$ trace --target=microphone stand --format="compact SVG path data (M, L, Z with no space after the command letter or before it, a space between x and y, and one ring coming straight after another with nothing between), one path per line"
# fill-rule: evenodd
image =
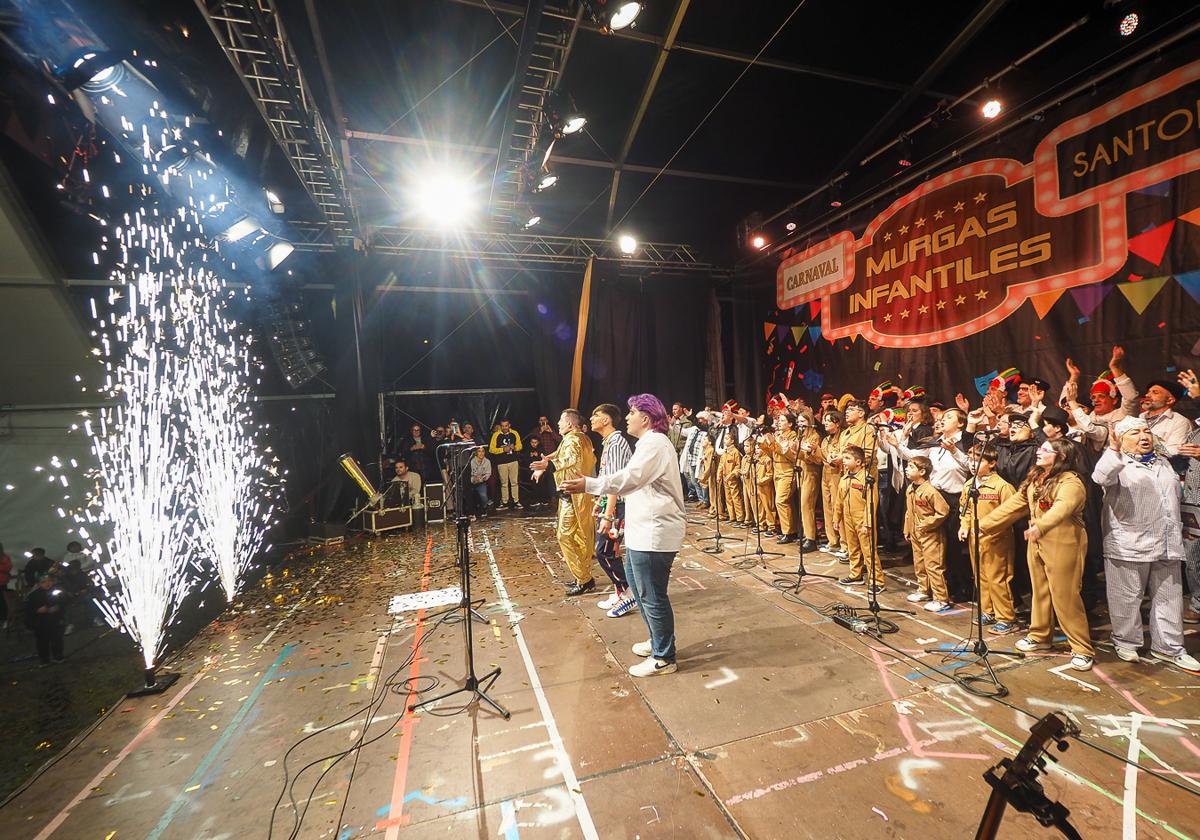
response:
M758 461L756 448L752 448L750 456L751 460L751 477L753 488L751 495L752 515L756 540L756 546L754 551L733 555L731 559L738 562L734 564L736 568L743 570L753 568L762 560L765 568L767 564L762 558L771 557L783 557L783 553L764 550L762 546L761 525L757 502L758 498ZM749 445L753 446L761 432L755 429L749 440Z
M968 492L968 503L972 513L971 546L973 550L974 593L975 598L972 627L968 638L951 650L926 647L925 652L944 654L950 656L968 656L983 665L986 673L962 675L956 672L950 676L965 689L979 696L999 698L1007 696L1009 691L1000 681L987 657L992 653L1025 659L1024 653L1014 650L989 649L983 636L981 585L980 577L981 559L980 543L981 539L978 510L979 472L983 460L980 456ZM965 665L972 664L970 659L960 660Z
M876 479L872 472L875 465L879 431L876 428L876 443L870 449L864 465L865 476L863 484L867 515L868 531L873 537L870 542L871 555L869 559L867 575L868 606L871 616L863 620L865 626L877 634L897 632L899 628L896 624L880 616L881 611L910 615L916 615L911 611L893 608L884 608L879 606L875 571L877 563L877 535L875 531L875 494L873 490L876 486Z
M471 618L476 617L486 623L488 622L471 607L470 588L471 582L468 533L470 521L463 508L463 492L460 474L455 480L457 548L458 560L460 568L463 599L449 611L463 610L463 618L467 674L463 686L424 701L409 705L408 710L413 712L460 693L470 693L472 698L459 711L467 708L477 700L485 702L506 721L511 718L510 712L487 693L500 675L502 669L498 666L481 677L476 675ZM451 452L449 456L451 464L455 463L457 453Z
M793 484L796 492L797 506L800 517L801 538L798 542L799 551L797 568L795 572L783 570L776 571L776 578L771 584L777 589L786 594L790 594L798 597L804 577L811 577L837 581L837 575L813 573L807 572L804 562L803 509L802 467L799 460L803 451L800 447L802 442L798 439L797 458L797 463L793 469ZM789 580L790 575L797 579L793 582Z
M702 548L703 552L715 555L723 553L722 542L725 538L721 532L720 524L721 500L723 496L723 482L719 476L719 461L714 467L718 472L718 478L716 484L716 491L719 499L714 500L710 499L710 504L715 503L713 507L715 515L715 535L697 538L697 542L714 541L714 545ZM727 428L727 433L731 430L736 439L736 429L732 425ZM714 446L713 457L718 457Z

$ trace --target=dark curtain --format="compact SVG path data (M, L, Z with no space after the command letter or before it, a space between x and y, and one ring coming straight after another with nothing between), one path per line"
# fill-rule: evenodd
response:
M578 308L583 276L581 269L578 276L558 274L531 277L528 281L529 294L525 302L526 322L530 335L534 381L540 403L540 412L555 416L568 405L572 364L577 332Z

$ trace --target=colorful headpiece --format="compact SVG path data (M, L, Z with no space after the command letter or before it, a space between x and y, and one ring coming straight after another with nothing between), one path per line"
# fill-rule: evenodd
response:
M1090 388L1090 393L1094 394L1101 393L1109 397L1114 399L1119 396L1119 390L1116 384L1112 372L1107 370L1097 378Z
M722 410L727 411L734 413L738 411L740 407L736 400L730 399L723 405Z
M881 398L888 392L894 390L893 384L889 381L886 381L881 383L872 390L870 394L870 397Z
M786 410L788 406L788 399L785 394L781 392L772 397L768 400L767 407L769 413Z
M1021 383L1021 378L1020 371L1014 367L1010 367L994 377L989 387L992 389L997 389L1007 391L1015 388Z
M905 390L902 397L904 402L910 402L916 400L920 400L924 399L926 395L926 389L922 386L914 386Z

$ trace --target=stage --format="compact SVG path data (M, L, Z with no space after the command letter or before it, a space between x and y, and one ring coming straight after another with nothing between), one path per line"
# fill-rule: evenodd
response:
M1020 661L993 655L1011 706L972 695L931 669L955 670L955 658L921 649L953 645L968 633L969 610L945 616L892 616L901 628L885 641L919 659L925 667L775 591L768 568L737 570L728 558L743 549L744 530L720 557L698 551L696 540L712 531L693 525L672 574L681 670L676 675L635 681L626 674L632 644L648 636L638 615L608 620L595 605L604 592L571 601L562 597L563 574L549 517L499 516L471 527L473 585L489 623L476 625L474 640L479 673L502 667L492 695L513 713L508 722L483 706L453 715L454 699L417 714L405 714L409 685L419 690L412 703L461 685L464 672L462 627L427 611L388 615L391 596L456 584L453 526L319 550L292 559L190 643L172 663L181 680L164 695L125 701L0 814L0 835L9 838L264 838L278 799L271 837L292 837L298 810L305 812L297 837L643 838L973 836L990 790L980 774L1022 746L1035 716L1064 709L1080 724L1084 739L1200 789L1200 678L1161 664L1120 662L1102 643L1092 672L1070 671L1066 648ZM1195 801L1170 784L1073 740L1044 780L1047 794L1070 809L1072 823L1086 838L1168 838L1200 835ZM863 589L809 578L801 594L810 604L865 606ZM889 579L881 604L905 608L911 567L885 562ZM1054 832L1009 809L1000 837L1054 836ZM846 567L825 554L809 555L808 571L841 574ZM795 545L773 568L794 569ZM289 801L284 782L306 766ZM1189 626L1188 650L1200 650L1196 628ZM336 757L365 738L358 756ZM987 641L1010 646L1019 635Z

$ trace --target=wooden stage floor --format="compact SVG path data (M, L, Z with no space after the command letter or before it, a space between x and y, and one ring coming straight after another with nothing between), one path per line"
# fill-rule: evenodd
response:
M636 681L626 674L632 644L648 636L639 615L610 620L594 605L604 594L568 601L549 517L496 517L471 529L474 592L488 621L474 626L479 672L502 668L492 694L513 713L507 722L483 706L456 713L456 697L414 715L404 712L411 689L419 700L461 685L464 673L463 627L425 611L388 615L390 596L455 584L453 528L356 543L295 558L188 645L172 664L183 677L163 696L125 701L0 813L0 838L178 838L583 838L941 838L973 836L989 792L983 770L1020 748L1035 717L1060 708L1070 713L1094 747L1075 741L1044 780L1048 795L1064 804L1084 838L1178 838L1200 832L1200 678L1162 664L1124 664L1103 646L1091 673L1071 672L1065 647L1021 661L993 655L1011 705L973 696L935 670L969 672L955 657L922 649L953 646L968 633L969 614L900 616L887 644L850 632L816 609L781 597L769 568L736 569L729 558L744 545L730 542L721 556L702 553L693 541L712 532L693 525L670 584L678 625L680 672ZM809 604L865 606L862 590L808 578L801 594ZM891 566L883 606L903 608L911 566ZM1055 832L1009 810L1000 837L1053 836ZM808 571L840 574L847 567L820 553L808 557ZM1193 795L1094 748L1132 758L1191 790ZM1200 639L1191 627L1187 646L1200 654ZM771 565L794 569L795 552Z

